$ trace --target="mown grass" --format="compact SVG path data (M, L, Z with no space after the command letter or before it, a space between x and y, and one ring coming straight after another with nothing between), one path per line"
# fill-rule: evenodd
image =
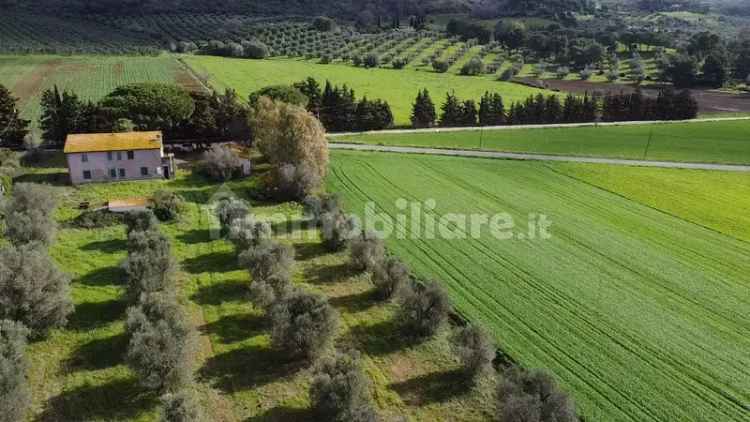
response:
M496 130L477 130L396 134L380 133L351 135L333 138L336 142L351 142L382 145L492 150L496 151L604 157L625 159L744 164L750 163L750 143L747 139L747 134L750 129L750 120L731 121L594 127Z
M32 121L35 128L41 113L40 102L42 92L56 85L61 90L70 90L83 99L97 101L119 86L131 83L147 82L179 83L195 89L195 83L175 58L167 55L156 57L130 56L66 56L24 55L22 56L0 56L0 84L5 84L19 99L23 117Z
M621 195L617 195L570 176L564 170L537 163L375 153L334 152L329 188L342 194L349 210L362 215L368 202L376 204L373 213L394 217L412 212L396 206L396 200L436 201L435 211L421 210L419 224L384 222L382 227L405 228L404 236L393 235L387 244L421 276L442 280L462 314L489 327L503 349L525 366L547 368L572 392L585 419L614 421L703 420L745 421L750 400L750 361L748 357L750 321L747 275L750 270L750 249L748 243L703 227L708 204L685 218L702 221L702 225L679 218L677 208L689 209L696 203L690 198L666 210L674 216ZM412 226L426 230L430 217L437 219L452 212L460 215L509 213L517 224L512 240L498 240L486 228L476 238L460 228L460 220L452 219L437 224L437 238L410 236ZM525 226L541 213L552 223L550 239L531 238ZM676 178L655 173L634 182L667 188ZM618 186L628 182L629 173L607 168L600 177ZM683 178L697 182L706 177L703 172L683 172ZM720 206L715 210L726 222L735 213ZM572 175L586 174L586 166L573 168ZM688 197L694 191L686 186L683 191ZM723 189L731 192L735 187L728 183Z
M176 180L91 185L74 188L67 185L62 155L54 155L16 180L51 184L62 200L56 217L62 228L50 254L73 279L73 293L76 309L66 329L54 330L49 338L31 345L29 353L32 364L29 376L33 392L33 409L29 421L155 421L158 413L158 398L138 387L137 380L124 363L126 340L123 331L126 304L122 299L124 276L119 266L127 252L123 226L89 230L74 228L68 223L79 214L78 203L87 200L95 207L112 199L150 196L157 189L170 189L186 199L186 209L179 221L160 226L170 240L181 269L178 274L179 296L189 309L202 337L197 375L199 397L214 421L262 421L311 420L307 393L312 371L285 360L269 347L269 328L261 312L250 304L248 297L249 274L237 266L235 251L228 242L211 236L206 208L216 193L229 190L245 200L257 181L256 177L220 186L191 173L188 167L179 171ZM447 345L447 328L437 339L417 345L402 343L392 319L395 305L378 302L372 298L370 279L349 269L347 254L329 254L321 248L316 229L280 224L303 218L298 204L254 203L253 212L275 222L277 239L294 245L297 259L294 280L305 288L325 294L339 312L342 322L337 344L343 347L355 347L362 351L367 374L373 382L372 390L380 413L389 419L404 415L411 420L485 420L494 409L488 387L474 390L456 389L451 375L457 366Z
M426 88L430 91L431 97L438 107L444 101L446 94L454 91L460 98L479 100L483 93L487 91L501 93L507 102L523 100L530 95L543 91L512 83L495 81L493 76L460 76L452 74L440 74L430 71L419 71L409 68L401 70L385 69L364 69L342 64L331 64L325 65L303 60L291 59L251 60L222 58L205 56L186 56L185 61L198 72L209 75L211 84L215 87L221 89L228 87L236 89L243 96L269 85L294 83L312 76L322 83L327 79L336 84L340 85L345 83L356 91L357 96L366 95L369 99L380 98L389 102L397 125L409 125L412 105L419 90Z

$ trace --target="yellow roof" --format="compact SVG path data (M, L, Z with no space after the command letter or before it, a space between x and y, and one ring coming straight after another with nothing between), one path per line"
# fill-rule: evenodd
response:
M65 153L99 152L133 150L161 149L162 145L162 133L159 131L151 132L135 132L113 133L81 134L72 134L67 137L64 150Z
M150 203L149 199L145 198L130 198L126 199L113 200L108 202L108 207L111 208L142 207L146 207Z

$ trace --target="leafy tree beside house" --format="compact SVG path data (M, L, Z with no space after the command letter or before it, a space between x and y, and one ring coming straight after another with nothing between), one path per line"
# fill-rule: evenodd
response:
M13 97L9 90L0 83L0 146L7 147L15 147L22 144L26 135L28 134L28 126L30 122L20 118L20 112L17 107L17 98Z
M119 87L103 99L100 104L113 118L125 118L130 119L138 130L161 130L165 132L165 136L169 137L171 133L178 129L179 125L190 118L195 110L195 104L189 93L178 86L168 84L152 83L139 83Z

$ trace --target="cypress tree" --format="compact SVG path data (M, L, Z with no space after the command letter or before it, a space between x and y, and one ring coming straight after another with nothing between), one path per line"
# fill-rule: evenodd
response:
M485 92L481 99L479 109L479 122L481 126L495 126L503 124L505 117L505 112L502 98L499 93L491 94L489 92Z
M21 119L17 107L17 98L13 97L8 89L0 83L0 145L7 147L19 146L23 141L28 132L29 121Z
M544 123L549 124L554 124L560 122L562 119L562 107L558 98L556 95L551 95L546 98Z
M444 127L457 126L461 125L463 113L462 106L457 97L452 93L448 93L445 102L441 108L442 112L439 124Z
M460 125L468 127L475 126L477 125L477 109L476 104L474 100L467 100L462 103L461 108L461 118Z
M412 126L415 128L428 128L434 126L436 121L437 115L434 104L430 97L428 90L426 89L419 92L415 101L411 117Z

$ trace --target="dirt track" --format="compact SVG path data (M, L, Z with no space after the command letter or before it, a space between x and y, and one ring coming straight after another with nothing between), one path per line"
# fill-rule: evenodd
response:
M740 94L732 94L721 92L715 90L697 89L692 89L691 92L698 102L700 112L708 112L735 113L750 112L750 93ZM542 81L552 89L580 94L598 92L605 94L609 92L614 93L619 93L621 92L630 93L636 90L634 86L626 84L567 80L557 80L553 79ZM646 95L655 96L658 94L658 88L643 87L642 90ZM521 78L521 80L531 83L540 83L531 78Z

